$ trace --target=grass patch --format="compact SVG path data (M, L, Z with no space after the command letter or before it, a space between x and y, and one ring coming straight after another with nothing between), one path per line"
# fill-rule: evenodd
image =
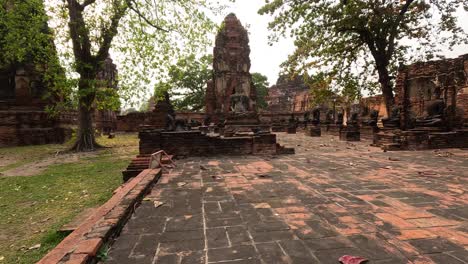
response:
M121 171L129 164L129 158L137 153L137 140L136 135L119 135L114 139L100 138L98 143L112 147L88 155L83 155L74 163L53 164L37 175L26 177L0 177L0 209L1 213L0 222L0 256L5 257L0 263L35 263L62 240L63 236L56 232L62 225L68 222L85 208L96 207L102 204L110 198L113 192L122 182ZM35 160L44 159L67 147L62 145L47 145L4 149L0 150L0 156L16 157L31 154ZM28 250L36 244L41 244L40 248ZM20 162L24 165L28 163L28 159Z

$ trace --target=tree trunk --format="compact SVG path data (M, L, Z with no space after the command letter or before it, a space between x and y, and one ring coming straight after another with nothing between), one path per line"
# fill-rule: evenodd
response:
M79 129L77 134L77 138L74 146L72 149L79 152L86 151L92 151L96 149L96 144L95 140L93 124L92 119L92 111L85 106L79 106Z
M379 82L381 87L382 93L386 106L387 114L390 116L393 107L395 102L394 101L393 89L388 69L387 70L388 63L381 63L377 62L377 69L379 77Z
M93 114L94 110L93 105L95 97L95 92L91 86L91 83L94 79L96 75L92 72L80 73L79 92L86 92L86 94L79 96L79 117L78 115L79 122L79 126L76 141L72 149L79 152L92 151L102 147L96 143L95 138L93 123Z

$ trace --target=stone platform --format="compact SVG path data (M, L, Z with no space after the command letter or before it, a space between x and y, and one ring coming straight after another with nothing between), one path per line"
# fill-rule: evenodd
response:
M133 215L110 249L106 263L112 264L143 263L223 263L227 264L256 263L337 263L341 255L357 255L369 259L369 264L382 263L466 263L468 259L468 198L466 192L468 185L468 151L454 149L449 151L385 152L364 142L344 142L331 135L313 138L301 134L289 135L282 133L278 135L278 143L296 146L296 154L273 157L265 156L237 156L197 157L179 160L176 169L163 176Z
M177 158L183 157L198 156L227 155L248 155L252 154L259 155L275 155L295 151L292 149L286 149L278 144L276 140L276 134L268 133L261 133L243 136L229 137L224 137L217 134L205 134L200 131L189 131L171 132L155 129L146 129L139 132L140 143L139 150L140 155L149 155L163 149L167 153Z
M435 149L458 148L468 148L468 130L459 130L447 132L437 131L411 130L404 131L398 130L383 130L375 134L374 145L378 146L386 150L420 150Z

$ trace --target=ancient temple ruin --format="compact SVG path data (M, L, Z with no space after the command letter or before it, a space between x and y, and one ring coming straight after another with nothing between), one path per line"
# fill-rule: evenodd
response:
M213 80L208 83L206 94L206 110L207 118L216 123L224 123L226 132L225 135L248 131L255 126L259 126L259 121L256 106L256 91L252 81L252 77L250 73L250 51L248 33L234 14L229 14L225 19L216 37L214 50L213 71Z
M417 63L403 67L398 72L395 89L395 107L387 118L383 119L383 127L376 137L376 144L389 149L424 149L454 147L467 147L468 141L468 53L457 58Z
M276 113L297 112L302 112L310 110L309 101L310 101L309 94L309 87L305 84L303 76L297 76L292 79L286 75L280 75L275 85L271 86L268 90L268 95L266 99L268 104L268 111Z
M10 45L12 40L7 40L2 37L0 41L0 48L4 53L0 55L0 146L11 146L56 143L62 143L72 135L67 123L56 116L51 117L46 110L46 106L65 100L56 91L52 78L59 77L64 77L65 72L53 63L58 60L56 52L46 20L38 19L46 16L42 5L38 5L30 12L37 17L35 21L41 29L35 34L43 34L41 38L23 50L27 53L22 54L22 58L18 58L13 54L8 54L6 45ZM2 2L3 12L15 14L11 17L18 16L15 4L11 1ZM48 58L36 58L32 48L42 47L41 52L47 53ZM2 33L10 32L10 25L2 24Z
M48 92L48 88L45 84L43 77L44 72L38 71L34 64L30 63L17 66L5 67L0 70L0 146L12 146L57 143L62 143L71 136L71 130L62 122L57 118L51 118L45 109L52 99L44 97Z
M229 113L238 112L256 112L256 93L250 72L250 51L248 33L234 14L229 14L225 19L216 37L215 46L213 52L213 79L208 86L206 93L206 113L214 118L219 118L226 117Z
M188 127L178 129L178 125L165 127L165 129L143 126L139 133L139 156L131 163L123 174L125 180L140 173L148 163L151 154L161 150L177 157L223 155L272 155L286 153L294 153L294 149L281 147L277 142L275 134L270 133L270 126L261 126L256 108L256 95L250 72L250 49L248 43L248 33L234 14L229 14L225 19L216 38L216 46L214 50L213 80L207 84L206 99L206 118L203 126L197 127ZM168 118L177 119L177 116Z

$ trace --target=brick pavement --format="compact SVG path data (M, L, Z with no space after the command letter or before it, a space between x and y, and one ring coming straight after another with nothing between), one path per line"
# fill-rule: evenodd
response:
M348 143L338 141L336 137L310 138L301 134L293 135L280 134L279 139L285 146L295 146L297 154L274 157L249 156L241 157L193 158L178 161L178 167L168 174L164 175L130 220L110 250L105 263L180 263L184 264L209 263L241 264L248 263L339 263L338 258L344 254L357 255L370 259L370 263L445 263L468 263L468 150L404 152L382 152L379 148L368 147L368 142ZM155 207L153 201L163 202L163 206Z

